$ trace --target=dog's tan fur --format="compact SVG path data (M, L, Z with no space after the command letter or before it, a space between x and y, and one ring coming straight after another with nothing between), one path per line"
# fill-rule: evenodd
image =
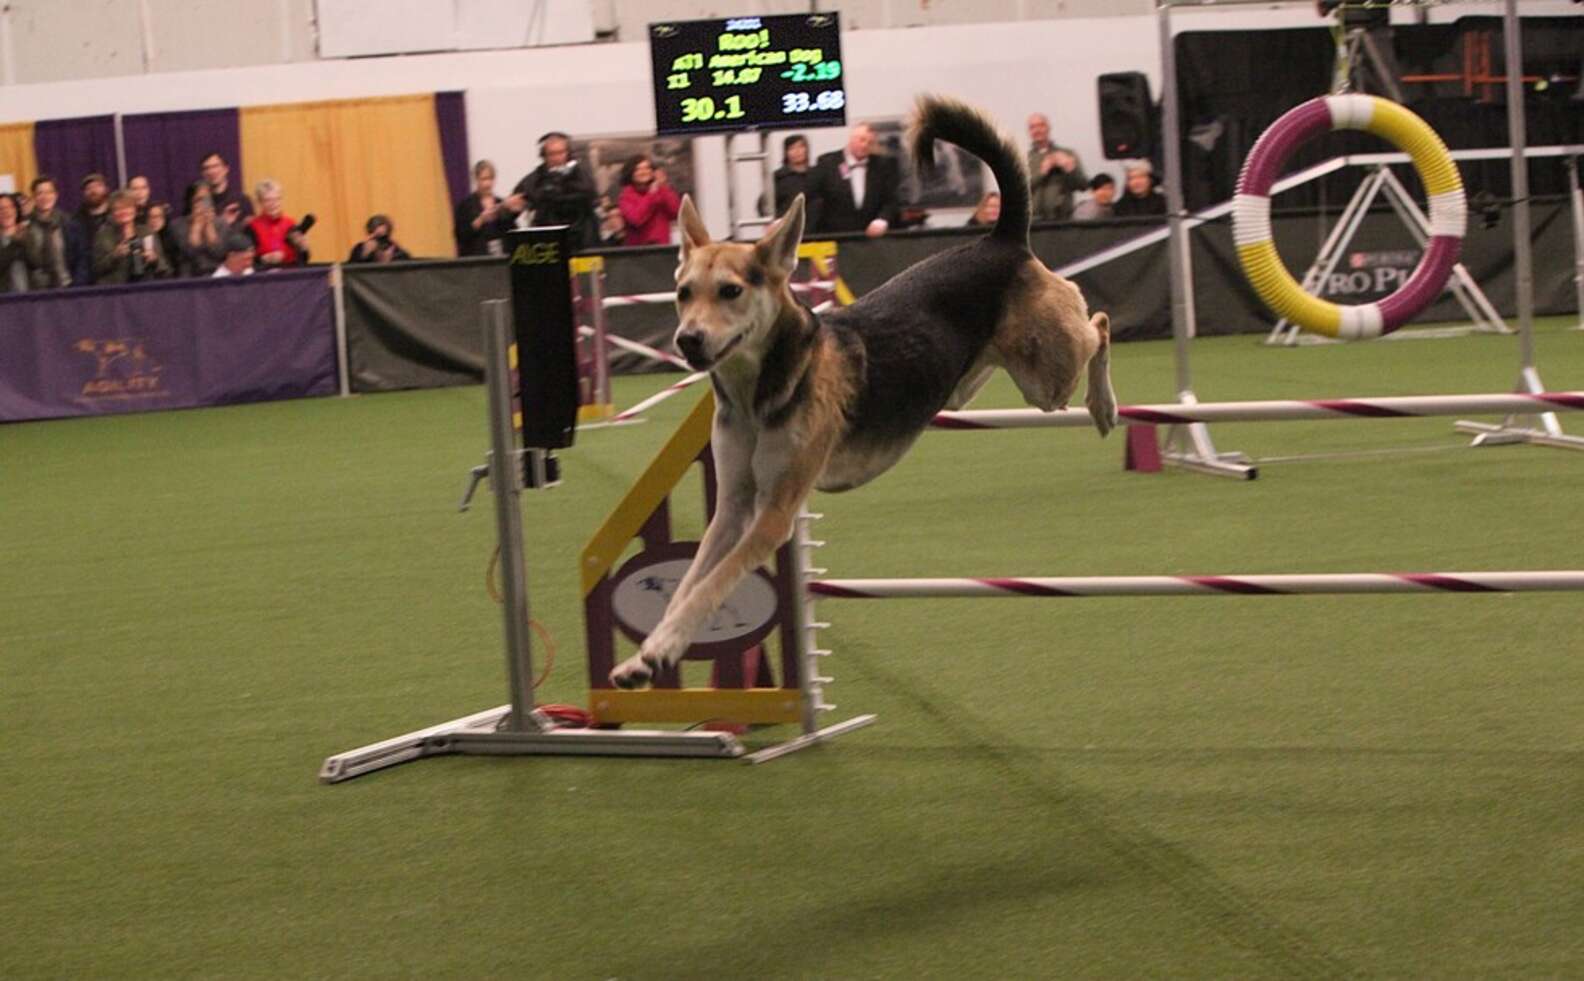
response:
M761 371L777 331L800 328L809 314L795 302L789 284L802 231L804 208L802 197L753 245L712 241L690 198L684 198L680 212L682 241L678 271L678 349L691 350L710 368L718 395L712 437L719 486L718 505L693 562L673 596L663 618L636 655L617 666L610 679L621 688L644 684L660 669L676 663L700 627L750 571L767 562L792 533L795 517L813 488L838 490L861 485L891 466L911 444L910 438L880 447L849 438L849 417L865 371L882 367L858 363L829 330L816 331L781 392L761 393ZM1032 256L1017 273L991 340L947 401L952 408L966 404L997 366L1007 370L1029 404L1047 411L1067 406L1087 365L1089 378L1086 401L1102 435L1114 425L1117 413L1108 375L1109 327L1105 313L1090 316L1078 287L1051 273ZM765 424L757 404L785 407L774 426Z

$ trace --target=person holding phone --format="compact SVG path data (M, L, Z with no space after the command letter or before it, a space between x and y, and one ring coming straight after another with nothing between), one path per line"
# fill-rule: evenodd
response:
M99 285L132 283L169 275L170 269L154 244L154 237L146 226L137 223L137 205L134 195L127 191L117 191L109 197L109 219L95 236L93 254L94 282Z

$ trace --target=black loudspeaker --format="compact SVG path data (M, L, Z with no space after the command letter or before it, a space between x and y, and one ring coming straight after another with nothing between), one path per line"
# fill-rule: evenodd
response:
M1098 77L1099 109L1103 154L1106 159L1149 158L1153 150L1153 109L1147 76L1140 72L1105 73Z
M556 449L573 445L580 399L576 357L576 328L571 290L570 265L572 238L569 226L550 226L507 233L514 331L517 353L518 394L522 418L522 446L529 448Z

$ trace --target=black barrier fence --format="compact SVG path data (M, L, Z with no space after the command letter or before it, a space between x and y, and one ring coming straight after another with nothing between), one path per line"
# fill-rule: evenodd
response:
M509 296L504 258L344 267L347 344L352 389L361 392L476 383L482 379L479 303ZM1170 295L1165 244L1164 239L1074 275L1092 309L1109 312L1114 336L1121 341L1170 337ZM1200 226L1191 233L1197 325L1202 336L1264 332L1271 328L1270 316L1241 274L1228 219ZM1344 305L1373 302L1392 292L1411 271L1420 251L1396 216L1384 210L1366 216L1322 294ZM966 243L981 232L953 229L894 234L881 239L839 238L838 269L849 288L860 297L914 262ZM1532 201L1535 311L1543 316L1577 311L1572 223L1567 200ZM1511 226L1506 213L1496 212L1489 227L1474 213L1465 240L1462 261L1498 311L1510 317L1516 313ZM1162 228L1159 221L1055 225L1035 228L1030 241L1040 260L1055 269ZM674 247L604 251L607 297L671 290L676 261ZM1296 278L1313 261L1336 215L1280 214L1273 218L1274 241ZM619 336L668 349L676 318L670 303L614 307L607 311L607 330ZM1467 320L1467 315L1449 292L1418 318L1425 322ZM628 373L661 367L641 357L612 351L612 371Z
M1275 30L1183 31L1175 36L1184 190L1189 208L1205 207L1232 196L1244 160L1260 135L1288 109L1331 88L1337 42L1328 25ZM1371 33L1382 71L1400 81L1403 104L1423 118L1452 150L1499 146L1509 142L1502 59L1503 20L1497 16L1465 16L1450 24L1400 24ZM1578 144L1584 137L1584 116L1578 101L1580 52L1584 50L1584 17L1522 17L1523 75L1548 83L1535 86L1524 98L1529 146ZM1340 154L1381 152L1391 148L1369 133L1339 132L1301 146L1287 162L1295 171ZM1289 192L1288 203L1311 205L1347 199L1365 174L1349 167ZM1459 168L1469 193L1512 194L1508 160L1464 161ZM1566 171L1533 161L1529 177L1530 192L1537 195L1566 193ZM1404 172L1408 188L1419 194L1417 178ZM1481 72L1473 67L1482 57L1493 67ZM1374 66L1375 53L1362 60Z

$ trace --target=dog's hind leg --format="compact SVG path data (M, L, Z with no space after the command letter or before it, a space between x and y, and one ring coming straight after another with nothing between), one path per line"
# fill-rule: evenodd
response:
M1033 259L1018 283L1021 288L1007 308L992 340L993 348L1029 405L1047 412L1067 407L1087 366L1090 394L1086 402L1090 407L1097 427L1103 436L1116 424L1115 399L1109 383L1109 320L1102 312L1090 318L1081 293L1075 285L1048 272Z
M1110 351L1109 319L1106 313L1098 312L1090 318L1090 325L1095 331L1100 340L1100 345L1088 363L1085 403L1098 430L1104 437L1119 421L1117 402L1109 373Z

